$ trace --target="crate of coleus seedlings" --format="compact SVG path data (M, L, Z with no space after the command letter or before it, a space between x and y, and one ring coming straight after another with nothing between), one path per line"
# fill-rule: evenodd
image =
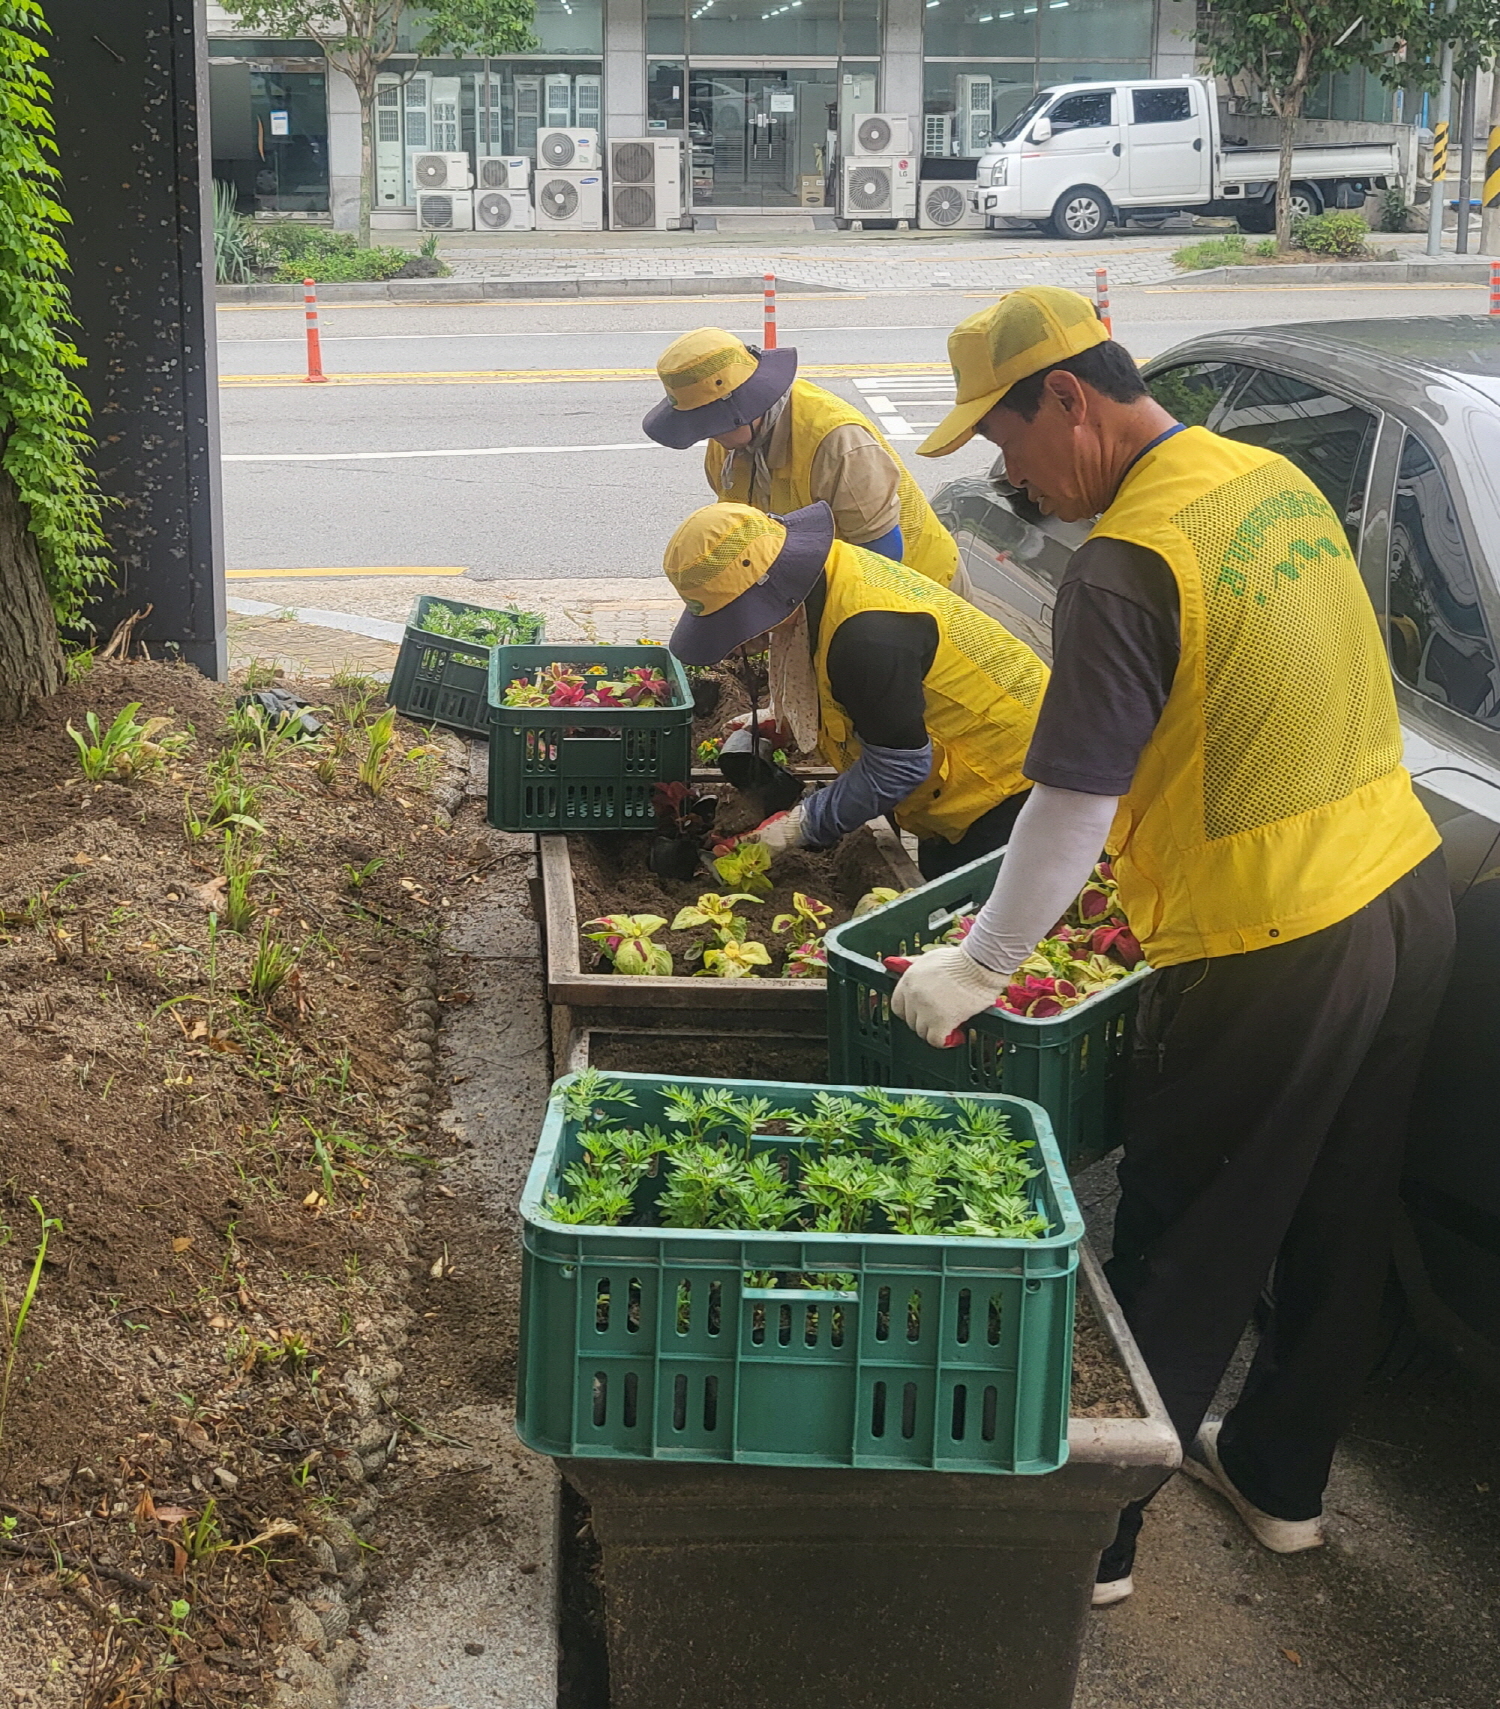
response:
M490 658L489 824L506 831L583 832L650 829L657 819L652 792L659 783L685 782L691 774L693 698L683 667L664 647L649 645L547 645L497 647Z
M484 735L490 726L487 698L489 650L498 645L539 642L543 633L543 617L514 608L489 608L431 596L418 596L409 619L393 674L388 699L402 714L422 722L434 722L469 734Z
M1063 921L1015 974L997 1006L972 1018L947 1048L929 1046L892 1014L890 998L905 962L925 949L960 942L998 876L1004 851L986 856L827 934L830 1072L839 1079L966 1092L1004 1092L1038 1102L1047 1111L1064 1158L1071 1167L1095 1159L1118 1143L1135 1010L1142 978L1150 971L1121 908L1109 864L1102 863Z
M556 1082L521 1205L524 1255L517 1429L527 1445L550 1455L822 1467L1012 1473L1051 1472L1065 1460L1077 1250L1084 1228L1044 1111L1015 1097L969 1097L842 1086L676 1079L588 1070Z

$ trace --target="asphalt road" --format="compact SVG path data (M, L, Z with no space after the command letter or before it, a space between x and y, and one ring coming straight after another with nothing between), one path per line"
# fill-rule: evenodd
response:
M221 309L219 320L227 562L230 570L303 571L328 568L449 566L478 578L656 577L664 543L679 520L708 497L698 457L650 445L639 419L661 393L650 371L661 348L679 333L710 323L759 339L759 299L710 297L327 307L323 312L323 365L336 384L304 384L301 308ZM797 347L807 374L864 408L890 432L926 491L987 466L987 448L975 445L939 462L910 455L952 396L944 345L950 327L989 300L980 294L914 292L799 296L793 289L780 298L780 343ZM1200 331L1273 322L1484 312L1485 296L1478 288L1422 285L1324 288L1123 288L1114 293L1114 333L1144 359Z

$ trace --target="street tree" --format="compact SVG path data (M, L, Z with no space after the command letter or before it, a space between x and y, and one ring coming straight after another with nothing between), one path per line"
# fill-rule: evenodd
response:
M49 80L42 69L44 22L37 0L0 0L0 722L13 721L34 699L56 691L64 677L58 625L77 622L88 588L108 576L98 488L89 466L88 405L70 376L83 362L64 332L70 317L65 285L67 259L58 233L68 218L58 201Z
M1296 130L1308 93L1327 76L1359 67L1389 76L1393 43L1413 35L1426 11L1424 0L1211 0L1202 13L1196 34L1206 68L1225 77L1246 76L1254 82L1279 121L1279 160L1276 199L1276 242L1279 250L1290 248L1292 161Z
M359 242L368 247L374 188L374 136L376 93L380 74L401 45L402 25L408 16L425 31L416 43L419 54L451 52L488 56L529 50L538 44L534 32L535 0L434 0L419 7L414 0L224 0L225 11L240 26L279 39L309 38L319 46L331 67L346 76L354 87L360 105L361 155L359 203Z

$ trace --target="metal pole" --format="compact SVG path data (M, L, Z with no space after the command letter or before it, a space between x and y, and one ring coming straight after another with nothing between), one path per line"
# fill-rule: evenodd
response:
M1500 56L1491 66L1491 91L1487 155L1481 199L1483 209L1481 217L1480 246L1482 252L1492 255L1500 254Z
M1451 38L1443 41L1437 115L1434 131L1431 196L1426 254L1435 257L1440 255L1443 217L1443 186L1446 176L1453 62L1453 44ZM1450 20L1456 8L1456 0L1446 0L1445 15Z
M776 296L776 279L773 273L768 272L763 275L764 287L764 323L762 349L777 349Z
M327 383L322 370L319 325L315 282L311 279L304 279L305 319L306 323L307 383Z
M1095 285L1096 311L1108 334L1112 339L1112 329L1107 268L1099 265L1095 270Z
M1460 109L1460 167L1456 253L1467 254L1469 247L1470 202L1472 191L1473 133L1475 125L1476 87L1476 74L1472 69L1463 81Z

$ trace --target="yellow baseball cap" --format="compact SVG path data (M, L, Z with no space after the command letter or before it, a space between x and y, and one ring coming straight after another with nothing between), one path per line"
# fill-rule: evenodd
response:
M716 503L695 511L677 528L664 553L663 570L687 607L670 641L670 650L688 664L716 664L736 647L773 627L803 603L824 566L835 536L831 509L821 502L779 518L738 503Z
M667 395L644 418L643 429L653 440L679 450L759 419L790 387L796 375L797 352L790 348L759 351L721 328L703 328L677 338L661 355L656 368Z
M980 421L1016 382L1107 340L1109 335L1090 300L1078 293L1058 287L1028 286L1007 294L995 304L960 323L949 336L947 346L956 385L957 404L918 449L918 454L932 458L949 454L968 442Z

